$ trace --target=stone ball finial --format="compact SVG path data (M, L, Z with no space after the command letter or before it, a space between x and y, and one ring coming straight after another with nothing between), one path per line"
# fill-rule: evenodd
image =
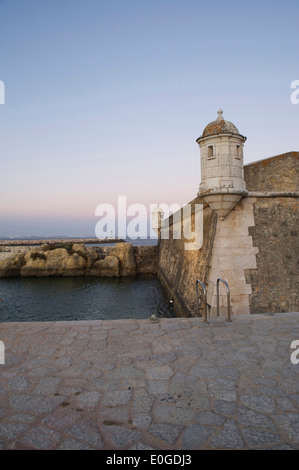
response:
M223 120L223 115L222 117L223 113L223 111L221 108L217 111L218 115L217 121L222 120Z

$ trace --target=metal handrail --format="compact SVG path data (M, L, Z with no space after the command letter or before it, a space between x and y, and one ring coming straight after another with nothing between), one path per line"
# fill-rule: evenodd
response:
M208 323L207 316L207 291L205 286L203 282L197 279L196 282L196 293L197 299L196 312L197 318L199 315L199 299L198 286L200 283L203 288L204 296L204 316L203 314L204 322L207 323Z
M222 282L225 284L227 291L227 310L228 308L227 315L227 321L231 322L231 315L230 296L230 290L227 282L220 278L218 278L217 281L217 317L219 317L219 283Z

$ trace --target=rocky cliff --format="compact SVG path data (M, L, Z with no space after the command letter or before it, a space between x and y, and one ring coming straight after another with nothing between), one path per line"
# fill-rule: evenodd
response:
M91 276L108 277L131 276L140 273L156 273L157 247L133 247L131 243L118 243L112 247L105 247L102 249L87 248L83 243L69 243L45 243L40 246L32 248L27 247L17 252L4 250L0 254L0 277L10 277L14 276L31 277L58 276ZM150 257L147 249L150 248ZM153 256L155 251L156 257Z

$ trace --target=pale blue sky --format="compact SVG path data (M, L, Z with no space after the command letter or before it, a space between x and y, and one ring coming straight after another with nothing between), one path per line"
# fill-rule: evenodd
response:
M290 104L291 82L299 78L299 0L228 1L166 0L0 0L0 80L4 81L6 89L6 103L0 106L0 156L1 160L0 187L0 235L93 235L96 222L95 209L99 203L116 204L118 195L126 195L128 204L186 203L195 197L200 180L199 149L195 141L207 123L215 119L220 106L224 111L224 118L233 122L247 139L245 146L245 163L299 149L299 105Z

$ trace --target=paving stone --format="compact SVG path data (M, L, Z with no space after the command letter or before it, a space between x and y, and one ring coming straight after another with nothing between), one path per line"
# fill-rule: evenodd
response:
M285 414L279 415L274 415L273 418L277 425L283 429L283 430L288 436L291 439L297 444L299 444L299 413L289 413Z
M160 366L152 368L146 370L146 378L148 379L152 379L156 380L161 379L170 379L174 373L173 369L167 365L163 366Z
M130 365L127 366L119 367L118 367L106 373L106 377L111 378L141 378L144 376L144 372Z
M14 414L16 415L12 415L9 417L9 421L23 423L27 424L32 423L36 418L37 417L25 414Z
M258 411L260 411L266 413L272 413L274 412L276 407L275 402L273 398L267 396L251 395L242 395L240 398L243 404Z
M197 377L208 378L208 379L217 377L219 375L220 371L214 366L213 368L207 367L203 367L199 365L195 365L190 369L189 374L194 376Z
M209 388L210 396L215 399L218 400L226 401L231 402L235 402L237 397L236 392L237 391L231 390L227 390L215 389Z
M157 362L161 364L168 364L172 363L178 359L178 357L177 353L173 351L166 354L156 354L152 355L152 359Z
M191 392L190 392L175 394L173 394L173 398L174 397L177 404L177 406L187 406L195 410L203 410L208 409L210 404L209 399L206 395L205 397L195 390Z
M34 448L41 450L50 450L55 448L58 443L60 439L60 433L52 429L47 428L47 427L42 425L38 425L29 430L23 437L21 440L21 443L26 444Z
M60 378L50 377L45 377L47 378L42 378L38 383L34 390L34 393L38 394L47 395L54 394L57 392L58 386L61 381L61 379Z
M281 383L280 384L281 389L285 390L288 393L298 393L298 383L296 380L292 379L287 379L289 380L285 380Z
M267 445L272 445L280 442L282 439L280 435L265 431L261 431L253 428L246 428L242 430L242 433L247 443L250 447L259 447Z
M101 393L97 391L87 391L77 396L77 401L80 406L87 407L95 407L98 403L100 399L101 395Z
M251 327L246 325L242 325L242 326L237 327L236 332L238 334L243 336L243 335L247 336L251 337L250 336L252 333Z
M68 406L69 402L66 401L68 397L62 396L51 396L46 398L43 402L38 404L34 409L34 413L39 414L49 413L56 409L59 405Z
M183 426L178 426L173 424L163 423L154 423L149 427L148 432L157 438L164 441L169 444L174 444L183 429Z
M132 395L132 391L130 390L121 390L119 391L110 391L106 393L102 401L102 405L105 406L117 406L124 405L128 404L130 400Z
M153 410L153 415L157 422L162 422L180 425L181 424L187 425L189 423L194 419L195 415L195 411L191 409L186 408L182 408L166 403L158 403Z
M207 391L207 387L206 380L196 377L194 377L188 374L176 373L170 381L170 390L176 393L196 390L198 394L199 393L204 393Z
M127 379L123 379L122 382L122 387L123 389L140 388L146 388L146 380L143 378L129 378Z
M43 366L37 367L33 369L28 372L28 376L31 377L45 377L56 373L57 371L56 366L49 365L47 366Z
M154 354L158 354L163 353L167 354L168 353L173 352L173 348L170 338L169 340L166 336L161 337L163 338L159 338L154 341L153 341L152 345L153 351Z
M256 377L252 379L255 384L261 386L277 387L278 384L276 380L269 378L260 377Z
M52 356L56 351L57 347L56 345L38 344L34 344L34 343L30 346L29 350L30 354L41 357L45 357Z
M260 386L257 390L257 392L263 395L266 395L273 398L280 397L284 395L284 393L280 388L276 387L270 387Z
M132 399L132 403L131 408L133 412L150 412L152 406L154 402L154 398L150 395L147 392L145 388L140 388L135 390Z
M284 397L279 397L281 398L276 398L276 402L281 411L296 411L296 409L288 398Z
M59 430L65 429L73 424L81 418L80 414L75 412L71 410L61 409L56 409L53 413L49 414L44 420L43 422L46 426L53 427Z
M10 404L15 410L23 412L29 411L35 409L42 402L43 398L44 397L38 396L29 395L21 394L14 394L9 396L9 402Z
M215 437L210 441L209 448L214 449L240 449L244 448L244 443L242 437L238 428L235 422L231 420L228 420L223 427L222 431Z
M58 450L96 450L86 444L80 442L74 439L66 439L60 446L55 449Z
M122 448L131 446L135 443L140 440L142 436L139 430L135 429L130 429L126 427L120 426L115 426L113 425L109 426L101 425L100 428L103 434L104 438L110 442L115 448Z
M27 390L30 386L30 384L27 379L26 377L21 375L21 376L14 377L9 380L8 379L7 386L8 388L13 391L16 392ZM3 388L3 392L4 394L4 390Z
M135 445L128 449L129 450L157 450L155 449L154 448L147 445L141 442L136 443Z
M99 423L108 424L114 424L116 425L125 424L129 422L129 416L128 407L124 406L118 406L116 407L111 407L105 408L101 407L98 411L98 421Z
M214 433L213 430L205 426L198 424L193 424L188 426L183 436L182 445L182 450L192 450L201 449L206 447L208 441Z
M84 441L88 444L97 448L103 448L104 446L103 438L102 437L95 422L91 419L87 419L87 420L77 423L67 430L67 434L68 434L82 441Z
M17 423L12 423L2 422L4 423L0 423L0 439L4 439L9 440L16 439L23 431L29 427L25 424Z
M239 407L237 413L236 417L240 425L245 426L249 426L257 428L260 428L273 431L277 431L277 428L269 416L245 407Z
M157 442L159 448L166 446L225 449L251 448L266 449L299 449L299 397L298 380L299 368L289 362L290 343L298 329L298 315L276 314L269 320L257 315L243 319L235 318L231 324L211 318L211 324L202 326L202 319L163 319L162 323L154 324L144 321L74 322L35 324L18 323L2 324L10 365L1 366L0 398L1 402L0 448L11 449L35 448L72 449L152 449L152 442ZM29 351L38 352L45 356L33 357ZM55 345L54 355L49 356Z
M149 413L136 413L132 420L132 424L138 428L143 428L141 429L147 428L151 424L152 420L151 414Z
M237 380L240 376L240 374L239 370L235 367L220 367L220 376L227 380L228 381L233 381Z
M148 386L148 390L151 395L157 395L165 393L167 393L169 389L169 382L166 380L148 380L147 382Z
M110 390L117 390L123 388L122 385L122 381L118 379L110 379L105 377L105 378L101 377L93 380L88 381L86 388L93 390L107 391Z
M197 415L196 419L196 423L204 425L216 426L218 427L223 425L226 419L226 418L210 411L202 411Z

